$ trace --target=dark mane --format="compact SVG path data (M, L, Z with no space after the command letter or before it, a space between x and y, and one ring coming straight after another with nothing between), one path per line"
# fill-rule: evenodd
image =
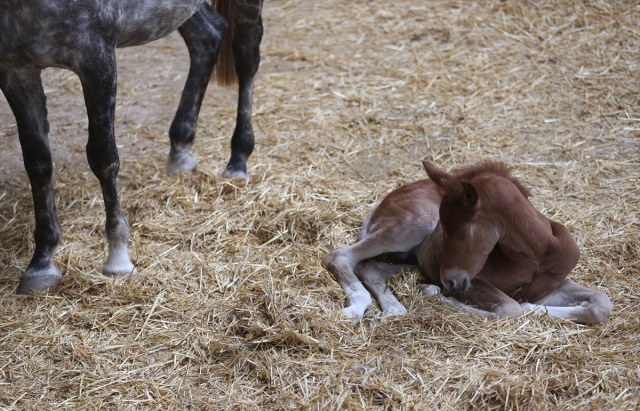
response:
M486 160L476 164L458 169L454 170L452 174L456 182L465 181L469 181L484 173L489 173L497 175L511 181L519 190L525 198L529 198L531 195L530 191L519 181L519 179L512 175L510 167L500 161Z

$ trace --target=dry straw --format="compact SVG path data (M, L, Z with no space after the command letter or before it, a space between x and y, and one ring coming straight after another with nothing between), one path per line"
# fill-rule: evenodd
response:
M582 410L635 409L640 398L639 305L640 106L639 93L640 11L634 1L537 2L399 0L395 2L267 0L262 62L255 89L254 121L257 139L249 184L221 179L234 119L235 93L211 86L204 105L194 152L200 162L197 173L168 178L163 170L169 142L166 134L187 70L187 53L177 34L148 46L119 52L119 89L116 127L122 162L119 184L122 202L132 227L131 250L142 279L134 283L113 284L98 273L105 257L104 214L98 186L84 159L86 122L79 84L73 73L51 70L45 71L54 151L57 204L65 236L55 258L64 273L62 284L50 295L19 297L13 293L33 250L33 221L28 183L21 164L15 122L4 99L0 99L0 133L3 145L0 168L0 410L82 409L221 409L244 410L289 409L452 409ZM344 293L318 262L327 251L354 241L359 225L373 204L395 186L424 177L419 160L428 159L447 169L484 158L505 159L534 193L533 203L547 215L568 225L584 252L572 279L608 293L615 307L609 324L587 327L543 317L491 322L449 309L434 299L417 295L418 273L408 273L390 284L408 310L408 315L381 321L375 306L357 327L338 315L344 304Z

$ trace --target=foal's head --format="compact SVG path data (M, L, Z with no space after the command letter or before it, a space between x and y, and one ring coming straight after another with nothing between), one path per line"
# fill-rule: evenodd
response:
M440 281L451 292L465 292L471 286L471 281L483 267L489 254L498 242L500 233L495 225L495 213L500 211L485 205L496 199L487 197L499 195L499 191L494 191L491 187L503 181L508 184L508 180L512 183L528 198L529 192L510 174L506 164L494 162L485 162L458 171L451 174L444 172L428 162L422 162L430 178L437 186L443 198L439 209L440 221L444 236L444 245L440 273Z

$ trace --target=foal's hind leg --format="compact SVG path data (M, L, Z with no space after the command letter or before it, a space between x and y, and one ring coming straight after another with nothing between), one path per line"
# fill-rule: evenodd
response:
M362 236L352 245L342 247L335 250L323 258L322 263L335 277L347 295L348 301L348 306L342 310L343 314L354 319L354 323L358 322L372 302L370 294L360 281L363 277L359 278L354 271L357 264L367 259L386 253L401 253L410 251L426 236L431 233L428 227L422 230L409 230L402 226L389 225L391 226L379 229ZM384 298L381 304L393 304L386 291L380 289L380 278L372 277L369 281L373 287L374 293L378 293ZM389 241L392 237L396 241Z
M30 263L23 276L17 291L19 293L28 293L32 291L47 291L57 283L61 276L61 271L53 264L53 254L62 234L55 207L52 183L52 162L48 139L48 125L46 117L46 99L42 87L39 70L8 71L0 66L0 86L11 107L16 119L25 167L31 184L35 215L35 250Z
M260 43L262 38L263 30L261 15L262 0L243 0L232 3L234 23L233 43L232 45L236 70L239 84L239 89L236 125L231 143L231 156L226 169L226 175L231 178L236 177L248 179L246 162L254 147L254 135L251 122L253 86L254 78L259 66L260 58Z
M399 273L404 269L413 269L418 266L406 264L391 264L379 261L368 261L358 264L355 268L355 273L364 283L368 289L379 303L382 310L382 316L385 317L391 315L404 315L407 311L406 309L395 296L387 283L391 277Z
M195 136L198 117L202 102L216 62L220 43L227 29L227 22L206 3L195 14L178 28L189 50L191 63L187 79L176 114L169 131L171 146L167 168L168 174L175 174L182 171L194 171L196 167L196 162L189 152Z
M75 69L81 80L89 123L89 136L86 148L88 161L91 169L100 182L106 213L106 232L109 249L108 257L103 269L103 274L114 277L118 277L136 273L134 267L130 260L128 252L129 226L120 206L116 186L116 180L119 169L119 158L114 133L114 120L116 97L116 71L115 48L108 44L96 42L92 45L92 49L83 53L80 66Z
M607 295L602 292L584 287L570 280L566 280L559 289L548 296L535 302L535 304L526 303L522 305L523 310L530 311L535 311L536 314L547 313L551 316L564 318L578 323L589 324L605 323L611 315L612 307L611 302Z
M328 271L332 273L347 295L348 305L341 312L347 316L354 319L355 324L363 317L366 310L372 303L371 297L354 272L355 267L359 262L369 258L374 257L385 252L385 250L376 244L375 240L370 237L363 237L354 244L338 248L323 258L322 264Z

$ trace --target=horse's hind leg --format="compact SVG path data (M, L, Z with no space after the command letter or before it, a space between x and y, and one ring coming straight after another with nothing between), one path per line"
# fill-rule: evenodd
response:
M570 280L566 280L557 290L548 296L537 301L533 304L526 303L522 305L523 310L530 311L534 311L536 314L547 313L551 316L564 318L578 323L589 324L605 323L611 315L612 307L611 301L605 293L582 286Z
M171 146L167 168L168 174L175 174L182 171L194 171L196 167L196 162L189 152L195 136L198 117L202 102L216 62L220 43L227 29L227 22L206 3L195 14L178 28L187 46L190 56L190 69L177 111L169 131Z
M28 293L32 291L47 291L57 283L61 276L61 271L53 264L53 255L61 236L61 230L55 207L52 183L52 174L53 168L47 133L48 127L46 116L46 99L42 87L39 70L15 72L0 68L0 86L11 107L16 119L25 167L31 184L35 215L35 250L31 261L23 276L17 291L19 293Z
M87 156L91 170L100 182L105 206L106 218L106 232L109 249L108 257L102 271L107 276L118 277L136 273L134 267L130 260L128 252L129 226L120 206L116 186L116 181L119 168L119 158L114 133L114 121L116 97L116 71L115 48L108 44L95 42L90 50L83 54L76 71L80 78L83 90L89 123L89 136L86 148Z
M262 0L242 0L232 3L234 24L233 42L232 46L239 85L239 90L236 125L231 143L231 156L226 169L227 177L249 178L246 163L254 148L254 135L251 122L253 86L253 82L259 66L260 58L260 53L259 49L263 31L261 15Z

